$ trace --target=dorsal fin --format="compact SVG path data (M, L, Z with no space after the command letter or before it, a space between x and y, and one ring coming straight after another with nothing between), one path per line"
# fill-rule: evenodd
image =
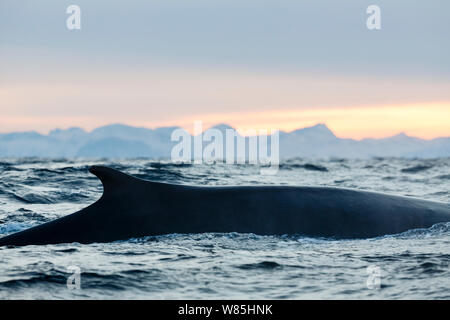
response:
M89 169L90 172L98 177L101 181L104 189L104 193L110 192L114 189L125 186L133 181L142 181L142 180L126 174L114 169L108 167L102 166L91 166Z

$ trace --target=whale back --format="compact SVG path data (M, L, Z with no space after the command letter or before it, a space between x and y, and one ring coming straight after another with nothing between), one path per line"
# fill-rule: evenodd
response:
M107 242L145 236L175 233L238 232L262 234L300 234L310 236L345 238L365 238L402 232L414 228L424 228L440 222L450 221L450 208L449 204L358 190L326 187L262 186L188 186L149 181L134 177L111 168L100 166L92 166L89 171L100 179L104 190L100 199L91 205L75 213L29 229L1 238L0 245L20 245L77 242L84 243Z

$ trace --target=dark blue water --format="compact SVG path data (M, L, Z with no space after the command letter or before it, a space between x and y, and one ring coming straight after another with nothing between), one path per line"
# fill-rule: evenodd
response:
M288 236L260 236L252 234L177 234L136 239L105 244L68 244L14 248L0 248L0 299L70 299L74 298L131 299L199 298L210 299L255 298L294 299L375 299L450 299L450 224L443 223L428 229L412 230L402 234L363 240L337 240ZM115 168L148 180L198 185L256 185L260 184L309 185L326 185L364 189L416 197L450 203L450 159L424 160L384 159L358 160L314 160L296 159L282 162L278 175L262 176L258 167L247 165L175 165L168 162L141 159L125 161L104 161L17 159L2 159L0 163L0 236L21 230L76 211L94 202L101 196L102 187L97 178L88 173L89 166L95 164L111 165ZM80 289L71 290L67 286L67 280L73 273L71 266L80 269Z

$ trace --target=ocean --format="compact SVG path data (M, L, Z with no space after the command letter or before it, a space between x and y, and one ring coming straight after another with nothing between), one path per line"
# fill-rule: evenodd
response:
M301 235L267 236L234 233L174 234L148 237L110 243L83 245L78 243L10 248L0 247L0 299L450 299L450 223L440 223L428 229L418 229L371 239L343 240L305 237ZM328 160L294 159L282 161L277 175L261 175L259 167L252 165L205 164L201 165L177 165L170 162L145 159L124 160L36 159L0 159L0 237L74 212L96 201L102 195L102 186L99 180L87 171L90 165L107 165L144 179L173 183L196 185L289 185L332 186L377 191L450 203L450 159L417 159L377 158L365 160L334 159Z

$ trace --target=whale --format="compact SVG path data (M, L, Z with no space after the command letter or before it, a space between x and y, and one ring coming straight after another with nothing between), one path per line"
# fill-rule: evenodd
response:
M218 233L251 233L259 235L297 235L338 239L353 239L370 238L401 233L411 229L428 228L438 223L450 221L450 204L408 197L361 190L331 187L287 186L262 185L256 186L196 186L147 181L104 166L93 166L88 169L101 180L103 187L103 194L96 202L77 212L37 226L0 238L0 246L18 246L69 243L91 244L168 234Z

